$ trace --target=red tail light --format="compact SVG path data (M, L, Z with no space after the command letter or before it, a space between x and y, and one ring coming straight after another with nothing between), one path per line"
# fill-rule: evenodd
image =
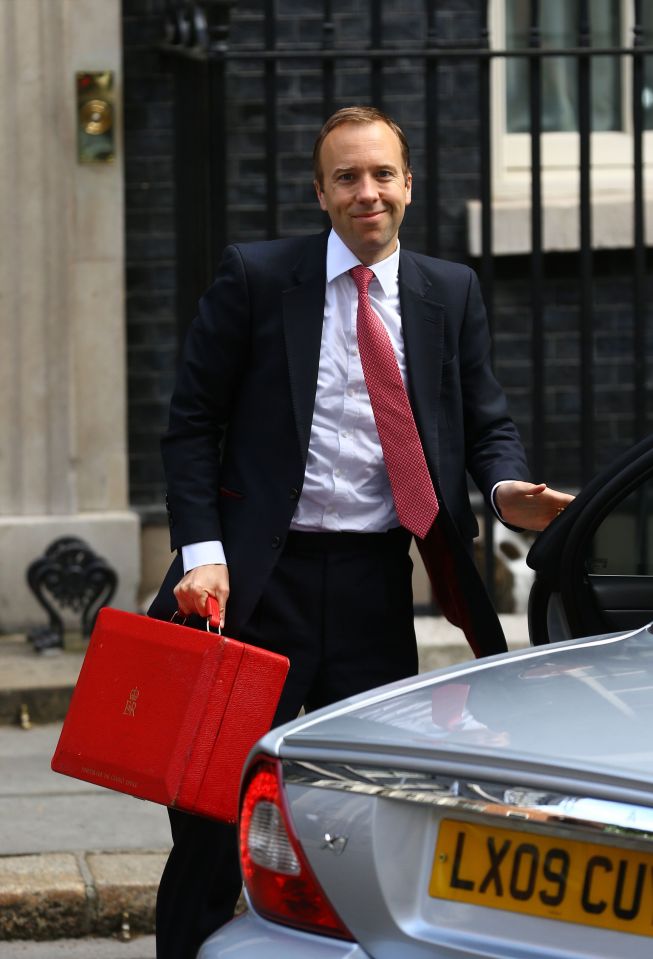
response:
M243 876L251 902L258 913L268 919L307 931L344 939L353 940L352 935L339 918L319 885L294 835L283 792L279 761L260 756L252 764L244 784L241 799L239 830L240 854Z

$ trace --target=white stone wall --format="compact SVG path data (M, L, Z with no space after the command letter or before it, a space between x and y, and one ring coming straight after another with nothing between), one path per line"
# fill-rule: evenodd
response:
M126 441L126 378L125 367L123 177L120 129L121 59L120 0L0 0L0 328L3 336L0 351L0 630L12 630L44 619L24 583L25 568L58 535L79 535L116 567L122 585L114 604L134 608L139 573L139 523L128 507ZM113 70L116 84L117 150L114 164L83 165L76 162L76 70Z

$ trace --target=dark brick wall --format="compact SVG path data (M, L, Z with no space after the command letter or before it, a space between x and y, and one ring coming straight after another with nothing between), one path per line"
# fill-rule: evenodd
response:
M593 328L594 426L596 469L601 468L634 443L635 401L633 374L635 358L633 312L633 257L630 251L602 251L595 253L592 304ZM544 435L536 438L544 452L545 480L550 483L574 487L579 484L581 473L581 426L579 280L578 256L574 254L550 254L544 257L545 274L544 299L545 408L546 422ZM530 265L527 257L513 257L497 260L495 308L495 369L510 398L512 412L529 449L534 441L531 426L531 302L529 276ZM649 256L647 302L653 297L652 258ZM649 394L647 414L649 429L653 429L653 404ZM649 332L646 355L650 356L653 349L653 332Z
M130 478L132 503L146 513L157 514L164 497L158 442L165 423L176 358L174 194L173 183L173 87L171 75L154 48L162 32L164 0L123 0L124 33ZM263 46L263 0L239 0L233 10L230 45L251 50L251 58L229 64L228 97L228 234L230 241L265 238L265 68L256 51ZM544 438L546 481L572 487L580 483L580 415L578 305L578 256L569 254L545 256L546 429ZM596 254L594 356L597 466L604 464L633 441L632 257L628 252ZM441 66L439 93L441 207L439 217L442 255L450 259L467 260L466 201L479 196L479 85L475 63L447 61ZM311 186L310 154L322 113L322 77L318 58L308 56L278 64L278 121L279 229L282 236L323 229L324 223ZM531 444L530 300L528 256L496 260L494 331L496 369L528 448ZM402 124L411 143L415 194L401 233L407 247L427 252L425 197L429 171L424 146L425 126L424 73L421 61L405 56L384 65L383 107ZM323 41L322 0L277 0L277 37L280 50L299 43L319 49ZM419 51L428 32L423 0L395 0L384 4L383 43ZM334 0L334 46L356 51L369 45L369 0ZM477 40L480 31L479 0L441 0L436 29L442 40ZM370 70L362 58L340 62L335 77L335 106L371 101ZM647 412L653 430L653 408Z
M280 181L279 230L285 236L322 228L324 222L316 205L310 174L310 154L322 113L322 71L317 59L282 61L278 67L278 173ZM469 196L478 196L478 158L477 143L478 85L474 64L448 62L441 67L439 105L442 145L440 153L441 173L446 179L440 225L444 256L461 259L466 253L465 202ZM235 238L265 238L264 135L264 67L254 54L248 63L230 65L233 95L229 102L230 204L229 234ZM427 169L424 147L425 118L424 69L421 58L407 56L387 61L383 69L383 96L381 106L402 125L410 141L414 179L414 198L402 230L403 242L414 249L426 250L425 198ZM423 47L428 25L423 0L398 0L383 4L382 45L389 48L399 46L417 54ZM280 50L298 43L320 49L322 42L322 0L278 0L277 39ZM369 0L333 3L334 48L353 52L370 44ZM436 21L437 36L446 40L477 40L480 27L478 0L443 0ZM362 58L338 61L335 79L335 108L356 102L372 103L371 68ZM261 1L237 4L230 41L234 47L262 40L264 27Z
M123 34L126 244L128 412L130 483L131 503L138 508L161 510L164 484L159 451L159 438L165 426L167 406L173 382L176 353L174 196L173 179L173 84L155 48L162 31L161 0L123 0Z

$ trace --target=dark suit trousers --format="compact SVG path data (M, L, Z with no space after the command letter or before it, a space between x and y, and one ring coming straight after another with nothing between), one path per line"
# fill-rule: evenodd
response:
M253 614L238 638L244 641L289 656L291 666L274 722L276 726L295 717L303 706L307 711L417 672L417 656L413 617L411 578L412 564L408 554L410 535L402 528L383 534L323 533L290 533L284 551ZM193 959L203 939L231 918L241 887L235 827L170 809L173 847L162 878L157 903L157 959Z

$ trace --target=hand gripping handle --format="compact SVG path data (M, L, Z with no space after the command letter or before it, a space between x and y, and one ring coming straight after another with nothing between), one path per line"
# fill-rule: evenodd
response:
M221 629L220 620L221 612L219 604L216 598L209 595L206 601L206 617L207 615L206 626L208 632L211 627L221 633Z
M221 614L219 603L214 597L209 595L207 598L205 610L206 620L206 629L208 632L212 628L221 634L220 616ZM187 617L178 610L176 610L171 617L171 622L175 622L179 621L181 625L185 624Z

